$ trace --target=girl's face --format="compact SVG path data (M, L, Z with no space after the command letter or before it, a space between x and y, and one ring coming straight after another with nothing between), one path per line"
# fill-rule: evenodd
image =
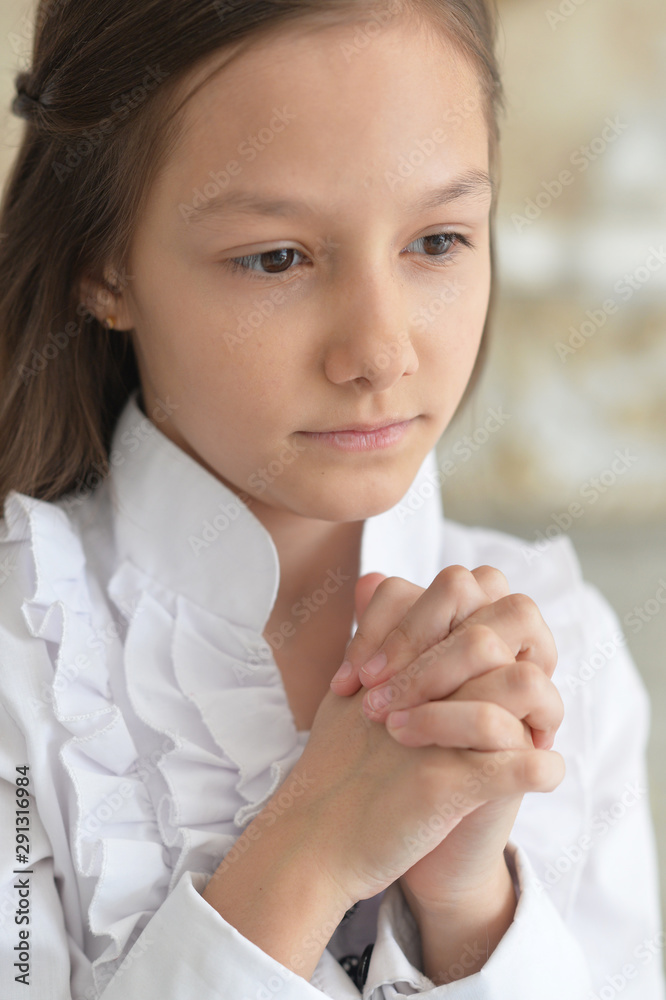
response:
M133 328L146 412L170 412L159 428L249 504L259 517L280 511L328 521L360 520L388 509L402 498L455 411L473 368L482 332L490 289L488 135L477 74L440 35L393 16L389 21L312 30L290 28L245 48L188 102L185 134L151 191L129 258L131 281L118 314L118 327ZM385 448L340 450L306 433L407 420L411 422L400 440Z

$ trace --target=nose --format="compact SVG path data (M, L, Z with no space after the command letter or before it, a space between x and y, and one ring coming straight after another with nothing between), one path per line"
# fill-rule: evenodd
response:
M325 354L325 372L328 379L335 384L353 383L356 388L369 385L377 391L389 389L405 375L410 375L418 371L419 363L410 335L405 296L398 281L381 273L366 274L351 283L347 275L335 292L335 300L339 305L333 310L332 323Z

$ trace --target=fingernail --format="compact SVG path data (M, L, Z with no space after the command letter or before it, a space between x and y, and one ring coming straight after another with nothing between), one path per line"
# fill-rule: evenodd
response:
M373 711L378 711L384 708L393 698L394 691L389 687L387 688L372 689L367 696L367 703Z
M353 669L351 662L346 660L341 665L333 677L331 681L341 681L346 679L351 676Z
M387 718L387 724L392 728L397 728L406 724L409 715L408 710L392 711Z
M365 673L371 676L377 676L383 670L387 663L387 656L385 652L381 651L371 658L362 668Z

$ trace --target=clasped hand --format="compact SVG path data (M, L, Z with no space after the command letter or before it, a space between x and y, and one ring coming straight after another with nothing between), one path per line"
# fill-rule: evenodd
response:
M552 791L564 777L564 760L550 749L563 718L563 702L551 679L557 660L555 642L535 603L523 594L511 594L506 578L500 571L484 565L472 571L453 565L441 571L426 590L401 578L372 573L359 578L355 592L358 628L345 653L352 672L345 679L333 678L330 689L342 696L354 695L364 685L363 709L368 719L384 723L392 737L405 746L434 746L475 750L488 755L485 781L494 782L503 750L521 750L526 790ZM413 910L429 915L450 912L463 901L480 900L507 876L503 853L523 796L514 794L487 802L467 813L438 845L398 880Z

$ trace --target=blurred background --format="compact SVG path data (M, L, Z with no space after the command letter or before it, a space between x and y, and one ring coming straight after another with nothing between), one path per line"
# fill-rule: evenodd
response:
M455 454L456 443L469 434L475 446L442 490L448 517L512 532L533 542L566 530L579 553L585 576L602 590L618 614L636 662L651 695L653 716L649 755L651 796L662 867L662 899L666 902L666 684L666 606L657 597L666 582L666 68L666 3L654 0L498 0L502 20L500 54L507 96L507 114L502 127L502 182L498 216L499 300L489 364L474 400L440 442L441 460ZM3 0L0 9L0 184L14 154L23 125L9 113L16 71L29 67L34 3ZM484 426L489 409L501 407L510 417L491 433Z
M565 530L574 543L586 578L597 585L615 608L653 703L649 747L650 789L660 857L662 910L666 914L666 632L666 460L666 2L654 0L499 0L501 26L500 51L508 106L502 129L502 175L497 227L499 298L488 366L472 405L451 425L439 446L442 459L464 454L459 444L467 434L476 448L467 462L458 458L455 476L443 484L444 509L451 519L508 531L534 542ZM489 435L484 425L490 408L502 406L510 418Z

